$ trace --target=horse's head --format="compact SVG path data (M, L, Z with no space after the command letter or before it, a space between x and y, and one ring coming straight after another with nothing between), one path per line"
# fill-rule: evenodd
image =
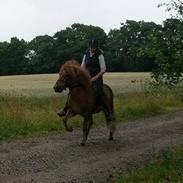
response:
M72 61L69 61L65 63L61 68L59 72L59 77L54 86L54 87L55 92L61 92L67 88L70 88L78 84L79 84L77 72L79 68L79 65Z

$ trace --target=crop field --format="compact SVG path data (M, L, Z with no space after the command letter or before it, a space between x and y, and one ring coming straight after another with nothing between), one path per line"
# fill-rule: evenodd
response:
M55 94L53 90L53 86L58 77L58 74L42 74L40 75L31 75L9 76L1 76L0 79L0 94L4 93L12 95L16 95L35 96L57 96L57 94ZM142 89L142 83L147 79L149 79L150 74L148 73L106 73L104 76L104 82L110 85L116 94L117 93L122 93L138 91Z

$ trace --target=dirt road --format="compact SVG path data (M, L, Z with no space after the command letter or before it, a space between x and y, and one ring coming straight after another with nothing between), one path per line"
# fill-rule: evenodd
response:
M60 134L37 138L33 138L24 140L17 140L2 142L0 142L0 183L53 183L72 182L85 183L90 182L92 183L105 182L123 172L137 166L141 166L149 162L155 154L170 147L183 144L183 111L180 111L173 114L169 114L133 121L123 124L118 124L117 132L114 141L108 141L107 129L101 127L97 129L92 129L90 135L87 145L85 147L79 146L79 142L81 139L81 131L76 130L71 133Z

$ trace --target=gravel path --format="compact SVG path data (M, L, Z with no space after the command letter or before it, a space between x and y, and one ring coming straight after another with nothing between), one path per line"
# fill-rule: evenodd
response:
M82 136L82 132L77 130L70 133L51 135L44 137L38 137L26 139L6 141L0 142L0 183L55 183L70 182L85 183L89 182L92 183L105 182L130 169L138 166L142 166L147 163L153 158L155 154L172 147L183 144L183 111L179 111L179 112L133 121L123 124L118 124L117 130L114 141L107 141L108 134L107 129L102 127L96 129L92 129L87 143L85 147L79 146L79 142Z

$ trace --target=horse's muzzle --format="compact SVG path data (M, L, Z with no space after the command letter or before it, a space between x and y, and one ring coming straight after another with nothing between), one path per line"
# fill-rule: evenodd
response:
M65 88L64 86L59 87L56 83L53 88L55 92L61 93Z

